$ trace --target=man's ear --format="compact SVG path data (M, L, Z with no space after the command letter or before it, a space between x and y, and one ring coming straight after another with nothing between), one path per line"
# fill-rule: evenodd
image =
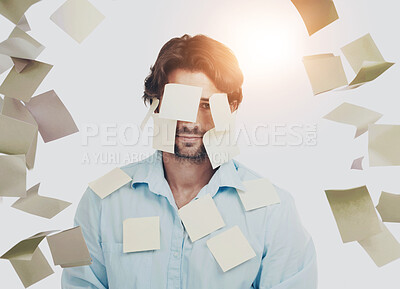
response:
M229 105L230 105L231 113L233 113L236 109L237 111L238 105L238 104L237 100L232 101Z

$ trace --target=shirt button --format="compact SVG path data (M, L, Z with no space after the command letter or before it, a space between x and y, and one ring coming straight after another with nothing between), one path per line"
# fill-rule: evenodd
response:
M173 256L177 258L179 255L179 253L178 252L174 252L173 255L175 255Z

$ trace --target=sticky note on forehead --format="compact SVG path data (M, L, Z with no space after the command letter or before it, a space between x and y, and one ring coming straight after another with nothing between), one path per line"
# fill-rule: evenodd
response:
M202 87L191 86L187 85L172 83L165 84L163 96L161 102L160 113L159 117L161 118L192 122L196 122L198 109L202 92Z

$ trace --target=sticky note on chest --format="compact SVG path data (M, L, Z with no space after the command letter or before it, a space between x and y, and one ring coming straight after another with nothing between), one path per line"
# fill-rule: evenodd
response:
M124 253L144 251L155 250L160 249L160 222L158 216L151 217L131 218L124 220L123 225L123 251Z

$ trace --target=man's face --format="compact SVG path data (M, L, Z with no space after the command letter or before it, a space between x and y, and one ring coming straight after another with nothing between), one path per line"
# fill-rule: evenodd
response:
M205 132L206 132L214 127L213 121L209 104L209 97L215 93L222 93L215 86L211 80L202 72L193 72L181 69L177 69L168 74L168 83L174 83L201 87L203 88L196 122L195 123L183 121L177 121L175 144L175 155L182 158L200 161L204 159L207 155L202 138Z

